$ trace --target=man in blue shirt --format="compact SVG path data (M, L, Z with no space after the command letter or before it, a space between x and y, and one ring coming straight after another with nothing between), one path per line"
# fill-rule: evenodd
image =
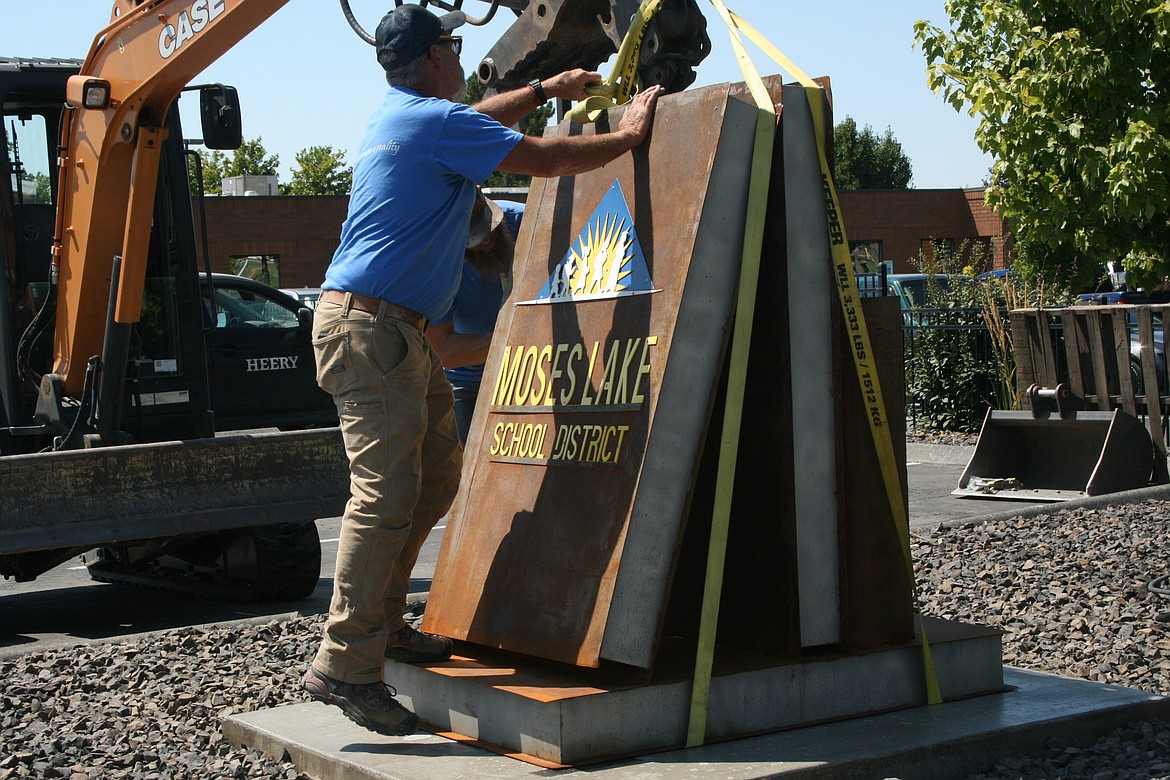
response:
M399 703L381 679L385 656L415 662L443 660L453 652L451 640L418 632L403 620L410 573L429 531L449 508L458 490L462 456L453 410L453 396L439 360L424 336L428 321L446 313L457 293L475 187L496 169L539 176L573 175L603 165L641 143L647 135L661 87L651 87L633 99L613 133L533 139L508 128L549 98L581 100L600 75L577 69L487 99L473 108L449 100L466 85L459 57L463 40L452 33L466 18L458 11L438 17L417 5L404 4L385 15L376 30L375 45L390 88L369 122L357 152L348 214L314 314L313 338L319 385L334 397L350 468L351 495L342 518L331 606L320 647L301 684L313 699L338 706L354 722L385 735L410 734L419 718Z
M506 297L505 284L509 285L515 242L525 204L505 200L493 201L478 193L473 208L467 253L462 268L459 288L450 311L427 328L427 336L445 368L445 374L453 389L455 415L461 443L465 446L481 383L486 359L499 309Z

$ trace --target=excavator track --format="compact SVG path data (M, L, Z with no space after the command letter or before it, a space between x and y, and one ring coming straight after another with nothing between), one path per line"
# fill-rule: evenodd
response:
M233 530L190 539L172 540L162 547L143 545L100 548L84 557L91 578L98 582L146 587L231 602L278 601L301 599L312 593L320 577L320 543L315 523L273 525Z

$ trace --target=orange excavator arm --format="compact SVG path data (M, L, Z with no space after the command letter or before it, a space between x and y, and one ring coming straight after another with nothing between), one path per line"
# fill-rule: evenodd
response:
M107 304L115 303L114 323L136 323L140 316L151 221L166 112L186 84L284 5L288 0L115 0L110 24L97 35L79 75L70 78L67 101L72 110L62 131L53 273L58 285L53 370L68 395L75 396L82 391L87 361L103 353ZM122 258L112 298L111 283L115 278L115 255Z

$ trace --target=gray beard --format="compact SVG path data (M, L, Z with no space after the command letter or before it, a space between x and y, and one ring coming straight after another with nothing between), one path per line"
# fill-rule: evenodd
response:
M482 276L490 280L511 272L512 262L515 248L514 241L505 224L501 224L494 233L493 240L490 247L482 250L478 249L468 250L465 255L467 262Z

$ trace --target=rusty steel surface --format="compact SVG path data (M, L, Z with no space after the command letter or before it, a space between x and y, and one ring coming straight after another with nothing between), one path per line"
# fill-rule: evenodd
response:
M424 629L473 642L583 666L598 666L603 659L649 666L663 610L722 358L738 267L754 110L733 99L724 85L666 97L660 103L650 142L600 169L577 177L535 182L518 243L515 288L500 314L466 451L463 484L449 521L425 617ZM616 659L601 652L620 570L628 609L639 609L637 649ZM730 166L738 172L722 181L725 192L710 192L716 169ZM640 547L628 547L632 517ZM664 419L659 403L668 395L672 412Z

